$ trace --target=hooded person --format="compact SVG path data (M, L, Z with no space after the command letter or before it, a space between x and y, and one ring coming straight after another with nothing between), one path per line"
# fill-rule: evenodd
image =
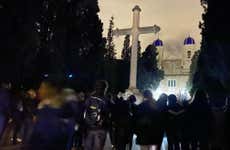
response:
M155 100L153 98L151 91L147 90L145 90L143 96L144 94L144 100L141 104L137 106L137 109L134 115L135 121L135 126L134 131L137 136L136 143L141 146L141 150L151 150L153 146L157 147L158 150L160 149L163 137L164 131L164 129L162 125L163 123L163 118L160 111L157 109L157 105Z

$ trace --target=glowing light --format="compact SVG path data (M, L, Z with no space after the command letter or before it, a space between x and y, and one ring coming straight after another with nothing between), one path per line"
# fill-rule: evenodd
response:
M44 76L46 79L49 75L50 74L44 74Z
M73 78L73 74L69 74L68 77L69 78Z
M152 90L153 96L155 99L156 100L158 100L161 94L164 93L159 87L158 89L154 91L155 90Z
M185 88L181 90L177 91L179 90L172 89L168 89L166 91L166 89L164 90L160 88L156 89L158 90L151 90L153 94L153 97L157 100L159 99L160 95L164 93L168 95L173 94L175 94L178 98L179 101L190 100L191 98L191 97L189 92L190 91Z
M180 91L178 94L178 99L181 101L186 101L191 99L191 94L190 96L189 90L188 90L185 88L181 90Z

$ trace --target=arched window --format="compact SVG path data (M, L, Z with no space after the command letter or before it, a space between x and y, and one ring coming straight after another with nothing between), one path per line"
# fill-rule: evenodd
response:
M190 58L191 58L191 51L187 51L187 57Z
M176 80L168 80L168 87L176 87Z

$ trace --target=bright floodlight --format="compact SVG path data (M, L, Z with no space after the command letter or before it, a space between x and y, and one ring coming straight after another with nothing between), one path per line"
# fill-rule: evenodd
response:
M68 77L69 78L73 78L73 74L69 74Z
M158 100L161 94L163 93L161 89L159 87L158 89L154 91L155 90L152 90L153 96L155 99L156 100Z
M44 74L44 76L46 79L49 75L48 74Z

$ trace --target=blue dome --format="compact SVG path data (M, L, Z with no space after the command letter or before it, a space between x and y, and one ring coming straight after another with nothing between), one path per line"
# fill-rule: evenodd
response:
M188 37L184 40L184 45L194 45L195 44L195 40L191 37L190 36Z
M163 41L159 39L158 38L155 42L154 40L154 44L153 42L154 46L159 47L159 46L163 46Z

